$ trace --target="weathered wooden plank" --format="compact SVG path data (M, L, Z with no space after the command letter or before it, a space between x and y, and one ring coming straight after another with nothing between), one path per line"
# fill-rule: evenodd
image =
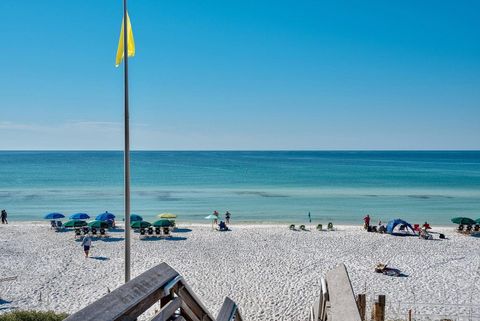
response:
M186 283L182 279L178 285L177 295L183 299L186 304L201 321L215 321L214 317L210 314L206 308L197 297Z
M337 267L326 274L326 281L328 288L328 293L330 306L328 316L328 321L361 321L361 319L357 306L348 273L344 264L342 264Z
M243 319L240 313L240 311L237 305L237 309L235 313L235 321L243 321Z
M362 321L365 321L366 311L366 295L364 294L359 294L357 297L357 305Z
M190 321L199 321L201 320L190 308L185 302L182 302L181 308L182 312L182 315L188 319Z
M170 319L173 315L177 309L181 308L182 300L177 297L165 304L161 309L150 321L166 321Z
M217 317L216 321L231 321L234 317L237 310L237 305L228 297L226 297L222 306L217 316Z
M319 313L318 317L320 321L322 321L326 320L326 311L327 303L329 299L328 294L328 289L325 278L321 277L321 293L320 300Z
M95 320L110 321L133 321L147 309L163 297L163 286L167 284L179 274L167 264L163 263L152 268L98 300L68 317L65 321L91 321Z
M13 277L0 278L0 282L12 281L17 280L17 276L13 276Z

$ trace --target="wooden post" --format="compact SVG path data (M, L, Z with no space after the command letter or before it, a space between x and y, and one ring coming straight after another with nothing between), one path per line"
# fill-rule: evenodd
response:
M378 298L374 304L372 311L372 319L375 321L384 321L385 319L385 304L386 300L385 299L385 295L379 295Z
M357 297L356 301L357 305L360 315L362 321L365 321L366 307L366 295L364 294L358 294Z
M408 311L408 321L412 321L412 311L410 308Z

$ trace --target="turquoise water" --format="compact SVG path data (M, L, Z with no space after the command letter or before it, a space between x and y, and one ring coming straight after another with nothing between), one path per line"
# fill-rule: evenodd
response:
M375 219L386 220L399 217L416 222L428 220L435 224L449 224L449 219L454 216L480 217L480 152L311 152L284 151L278 152L133 152L131 157L132 167L132 211L151 219L159 212L173 212L186 221L204 221L203 217L216 210L223 214L228 209L235 221L262 222L286 222L301 223L307 221L307 215L310 211L313 222L359 223L367 212ZM8 210L10 220L39 220L45 213L58 211L68 215L80 211L95 215L106 210L123 217L123 152L80 151L76 152L0 152L0 207Z

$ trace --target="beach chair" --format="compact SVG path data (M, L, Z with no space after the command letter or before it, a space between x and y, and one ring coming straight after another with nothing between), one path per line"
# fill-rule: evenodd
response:
M294 223L293 225L292 223L289 227L290 230L296 230L295 227Z
M464 228L464 225L462 224L461 223L457 229L457 231L462 232L463 232Z
M333 231L334 230L333 223L331 222L329 222L327 226L327 228L329 231Z
M302 231L306 231L306 229L305 225L300 225L299 229Z
M323 229L323 228L322 224L318 224L317 226L317 230L320 231L324 230Z
M467 225L465 232L467 233L471 233L473 228L472 225Z
M377 226L371 226L371 232L375 232L376 234L377 230Z
M79 228L75 228L75 237L80 237L81 235L81 230Z
M145 236L146 235L146 231L145 228L141 228L140 231L140 238Z
M91 230L92 236L96 236L97 234L97 229L96 228L92 228Z
M420 225L418 224L414 224L413 229L415 232L419 232L420 228Z
M163 233L164 237L171 237L170 230L168 227L164 227L163 229Z
M89 233L89 228L87 227L83 227L82 230L83 234L86 235Z
M160 227L156 227L155 229L155 233L158 237L159 236L161 235L161 231Z
M56 228L56 221L52 220L50 221L51 227L49 228L54 229Z
M480 231L480 225L476 224L474 227L474 231L476 232Z
M99 233L100 231L100 236L103 237L107 237L106 230L104 228L100 228Z
M147 230L148 237L149 236L153 236L154 231L152 227L149 227Z
M60 231L64 230L65 229L62 222L61 221L57 221L56 224L56 228L55 228L57 232Z

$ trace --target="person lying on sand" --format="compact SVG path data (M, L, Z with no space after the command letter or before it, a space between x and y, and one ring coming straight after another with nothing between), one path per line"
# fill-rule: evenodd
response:
M379 263L378 263L375 268L375 272L384 274L384 275L400 277L403 276L407 276L402 273L398 269L392 268L387 267L387 264Z

